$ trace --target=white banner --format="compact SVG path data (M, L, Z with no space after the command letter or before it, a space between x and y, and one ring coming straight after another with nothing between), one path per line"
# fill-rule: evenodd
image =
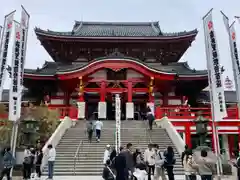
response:
M221 68L219 58L219 53L217 45L216 37L213 24L212 15L212 10L203 18L204 32L205 40L206 52L207 64L207 68L209 72L210 85L210 89L214 108L212 107L214 114L215 121L219 121L223 119L222 118L227 116L225 100L224 89L222 79Z
M2 95L4 83L6 76L7 59L8 55L8 49L9 43L11 36L12 26L14 18L15 12L16 11L14 11L9 14L5 16L5 17L2 35L2 40L0 44L0 101L2 101Z
M239 95L240 87L240 68L238 52L237 45L236 36L236 32L234 26L234 24L232 24L229 28L230 41L231 45L232 62L233 67L234 71L233 70L234 74L234 77L236 89L238 97L238 101L239 101L238 103L240 103L240 99Z
M19 108L18 115L20 119L21 113L21 109L22 95L23 87L24 69L25 61L26 57L27 45L27 39L28 35L29 23L30 16L27 12L23 6L20 7L22 7L21 20L20 24L22 31L22 39L20 48L21 48L20 66L19 71L20 74L18 82L19 84L20 89L19 94L20 98L18 99L19 101L17 107Z
M234 76L235 85L237 98L237 102L240 103L240 93L239 95L240 87L240 69L238 53L236 39L236 32L234 26L235 22L232 23L230 27L229 24L229 19L221 10L222 16L223 14L223 19L225 26L226 29L229 37L229 43L231 56L233 72Z
M119 94L116 94L115 101L115 109L116 107L115 112L116 125L115 138L115 144L116 148L115 146L117 152L119 152L121 144L121 102Z
M14 21L14 25L15 29L14 36L12 56L11 74L12 76L11 80L11 84L9 94L9 120L12 121L17 121L19 117L19 111L21 111L21 105L19 108L19 104L18 104L20 96L19 95L21 91L21 87L19 85L19 79L20 73L19 73L21 57L21 47L22 33L22 29L19 23L18 23Z

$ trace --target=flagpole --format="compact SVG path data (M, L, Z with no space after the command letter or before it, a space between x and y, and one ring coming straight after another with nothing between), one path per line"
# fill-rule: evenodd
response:
M217 179L220 180L221 180L221 175L222 169L221 167L219 155L220 155L219 147L218 134L215 122L215 111L213 99L213 95L212 76L210 60L210 58L207 54L207 53L209 50L206 43L207 41L207 39L206 35L207 33L204 27L204 31L205 37L204 35L205 41L205 47L207 63L208 75L209 92L210 96L211 109L212 123L212 134L214 142L215 150L215 154L217 158ZM202 18L204 20L206 16L207 18L208 14L212 12L213 8ZM204 21L203 22L203 26L205 27Z

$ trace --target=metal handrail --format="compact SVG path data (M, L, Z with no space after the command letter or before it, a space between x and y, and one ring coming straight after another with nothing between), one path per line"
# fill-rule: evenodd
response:
M74 170L73 168L74 172L74 175L76 175L76 164L78 160L79 162L79 153L81 148L82 150L83 144L83 140L81 140L80 143L79 143L75 153L74 160Z

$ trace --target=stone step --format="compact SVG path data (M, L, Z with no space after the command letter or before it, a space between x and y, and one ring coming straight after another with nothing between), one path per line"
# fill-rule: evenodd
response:
M85 172L83 173L90 172L98 172L100 174L102 173L103 169L104 168L100 167L95 169L93 168L94 169L90 168L87 168L83 170L81 169L77 169L76 167L75 172ZM55 173L60 172L70 172L68 171L72 172L70 171L74 172L74 167L70 168L66 168L68 169L62 168L54 168L54 173L57 172ZM181 172L183 171L182 167L181 169L177 168L174 168L174 172Z
M57 162L57 161L68 160L74 162L74 160L82 161L86 161L99 160L100 162L100 160L102 161L103 160L103 156L95 156L97 155L93 156L86 156L88 157L82 156L81 155L75 159L75 157L73 156L67 156L69 157L64 156L60 156L57 158L56 159L56 164ZM180 162L180 158L179 158L176 160Z
M101 180L102 172L78 172L80 171L76 172L54 172L54 176L88 176L92 177L95 176L99 176L99 180L100 178ZM174 174L177 175L184 175L183 171L174 171ZM48 174L45 172L42 174L45 176Z
M81 165L83 164L84 166L84 164L88 166L89 165L90 167L90 165L94 166L99 164L102 165L103 160L102 158L100 159L96 159L96 161L91 160L87 161L83 160L85 161L82 161L77 159L75 163L73 160L63 159L60 161L56 161L56 165L72 165L70 164L74 165L74 163ZM180 166L182 166L180 158L179 160L178 158L175 165Z
M89 169L102 168L105 166L101 163L102 164L75 164L75 168L77 169L81 168L82 169ZM69 164L56 164L55 163L54 168L60 169L58 168L65 168L67 169L65 170L70 169L74 167L74 162L71 167L71 163L69 167ZM174 168L177 169L181 169L183 168L181 164L177 164L179 165L175 165Z

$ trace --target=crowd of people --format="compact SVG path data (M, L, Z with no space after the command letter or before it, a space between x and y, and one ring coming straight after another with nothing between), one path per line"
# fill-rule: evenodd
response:
M48 163L48 179L50 180L53 178L54 166L55 159L56 155L56 151L54 147L50 144L49 143L48 148L48 149L44 155L41 149L43 148L36 147L36 148L28 146L24 151L23 157L22 168L22 175L24 180L36 179L40 179L42 175L42 165L43 157L46 156ZM3 158L2 157L3 161L2 163L3 165L3 169L1 173L0 180L2 180L5 175L7 178L7 180L11 180L10 174L11 170L14 166L16 164L15 159L11 152L11 150L8 146L8 148L4 148L1 154Z
M135 180L144 180L146 179L150 180L153 178L157 180L161 177L161 179L166 180L165 171L167 172L168 178L170 180L174 180L174 176L173 169L175 162L176 164L176 160L173 149L170 145L165 151L162 152L157 144L149 144L147 149L143 152L140 151L140 149L133 150L133 145L129 142L124 149L124 147L120 147L118 155L116 150L109 145L107 145L104 153L103 162L105 166L103 170L102 176L104 180L130 180L128 179Z

